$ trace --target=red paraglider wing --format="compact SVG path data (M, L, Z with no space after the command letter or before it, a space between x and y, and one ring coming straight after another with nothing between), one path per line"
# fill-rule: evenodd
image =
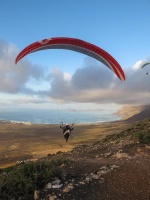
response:
M79 39L71 38L60 37L56 38L53 38L41 40L31 44L25 48L20 52L16 58L15 63L17 64L18 61L28 54L41 50L50 49L63 49L70 50L82 53L91 57L92 57L101 62L113 71L117 76L120 80L124 81L125 79L125 75L121 67L117 61L108 53L99 47L92 44Z

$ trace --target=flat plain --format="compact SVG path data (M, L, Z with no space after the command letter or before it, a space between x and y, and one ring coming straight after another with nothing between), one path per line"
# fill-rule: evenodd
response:
M1 121L0 124L0 168L4 168L11 165L15 165L19 161L31 160L35 160L48 155L49 154L55 154L58 152L66 152L73 149L77 146L83 144L88 144L88 145L101 140L107 135L117 133L129 127L130 127L131 123L124 121L118 121L95 124L83 125L74 125L74 129L70 138L68 142L65 141L62 134L62 130L60 129L60 125L42 124L31 124L29 125L21 123L17 123L5 122Z

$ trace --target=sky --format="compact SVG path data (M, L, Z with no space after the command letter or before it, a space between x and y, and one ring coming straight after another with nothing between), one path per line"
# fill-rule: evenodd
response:
M150 61L150 11L149 13L150 4L150 0L57 0L28 0L24 1L16 0L0 0L0 96L0 109L9 109L14 108L18 109L31 108L39 109L57 108L58 105L68 109L107 109L116 110L124 105L141 105L150 103L150 65L145 66L142 70L141 66L145 63ZM115 58L122 68L126 77L126 81L122 82L117 78L113 72L100 62L83 54L72 51L60 50L44 50L30 54L25 57L16 65L15 59L19 52L31 43L47 38L53 37L70 37L80 39L96 45L105 50Z

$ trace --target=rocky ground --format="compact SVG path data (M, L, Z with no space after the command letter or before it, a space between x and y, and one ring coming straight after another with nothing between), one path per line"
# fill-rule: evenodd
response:
M42 158L49 160L57 158L62 158L68 160L67 164L62 164L63 175L61 178L57 178L52 182L47 184L44 189L39 191L35 191L34 199L47 200L59 200L63 199L68 200L150 200L150 143L144 144L140 143L132 136L139 132L150 131L150 119L146 120L141 123L136 124L132 127L116 135L107 136L104 140L91 145L80 145L73 150L65 153L61 153L54 155L50 155L46 158Z

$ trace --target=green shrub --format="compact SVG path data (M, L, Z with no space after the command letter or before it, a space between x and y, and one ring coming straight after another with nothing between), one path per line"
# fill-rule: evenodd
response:
M127 131L129 132L134 129L133 126L132 128L128 128Z
M24 197L22 198L26 200L33 199L34 190L42 188L46 185L45 184L52 180L55 176L56 177L60 178L62 174L62 169L61 171L60 165L66 161L58 160L54 160L52 161L47 161L31 162L17 165L16 167L6 168L8 169L3 170L0 175L0 199L6 200L10 200L12 197L15 198Z
M143 133L142 135L141 132L137 132L139 133L135 133L134 136L134 137L138 139L139 142L142 141L143 137Z
M146 144L150 143L150 131L149 131L142 133L143 132L139 132L134 135L135 137L136 138L137 138L140 143Z
M138 127L142 125L143 124L139 123L136 125Z
M62 151L58 151L56 154L58 155L59 154L64 153Z
M121 132L116 134L117 139L118 138L122 138L121 137L125 136L125 132L123 131Z

